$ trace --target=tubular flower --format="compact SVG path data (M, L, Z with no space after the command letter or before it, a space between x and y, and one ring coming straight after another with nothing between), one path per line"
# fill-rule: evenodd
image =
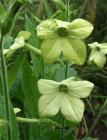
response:
M18 37L17 39L16 37L14 44L13 43L10 47L11 50L15 50L20 48L24 46L25 42L23 37Z
M38 87L39 91L42 95L39 100L38 107L39 112L40 116L44 117L48 117L56 115L60 109L61 112L67 120L73 121L76 122L80 122L82 118L84 110L84 104L82 100L79 98L85 98L89 95L92 90L94 86L93 83L92 83L88 81L74 81L75 79L76 78L73 77L69 78L60 82L58 82L50 80L40 79L38 82Z
M44 59L47 63L51 63L57 60L61 54L63 54L65 59L66 59L72 63L76 64L81 65L85 62L86 56L86 48L85 44L83 40L84 39L90 35L93 29L93 27L91 23L83 19L77 19L71 22L66 22L55 19L49 19L44 21L37 26L37 34L40 39L43 39L43 41L41 45L41 49L42 55Z
M99 67L101 68L104 67L104 66L106 62L107 47L107 43L101 43L101 44L97 42L93 42L95 43L89 44L87 45L92 49L89 59L89 63L94 63Z

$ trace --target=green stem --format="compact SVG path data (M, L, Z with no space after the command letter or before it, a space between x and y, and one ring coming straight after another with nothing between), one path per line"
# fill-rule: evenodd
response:
M85 128L86 134L87 136L88 134L88 129L85 117L83 115L83 120Z
M95 116L95 112L89 99L86 99L87 102L93 115L94 116Z
M0 126L4 126L5 124L5 126L9 124L8 123L7 120L0 119Z
M61 135L61 140L64 140L64 134L65 124L65 120L63 116L62 117L62 122ZM65 79L67 79L68 75L68 68L69 64L67 60L65 72Z
M17 117L18 124L19 123L39 123L41 122L37 119L36 118L34 119L27 118Z
M28 50L35 54L40 55L41 55L41 51L33 46L34 45L31 45L27 43L26 42L24 47ZM15 49L9 49L9 50L6 55L5 58L6 58L6 62L8 62L8 61L12 56L15 52L17 50Z
M69 21L69 6L70 0L66 0L66 20Z
M31 51L33 52L31 53L35 53L41 55L41 51L33 46L27 43L25 44L25 48Z
M64 134L65 124L65 120L63 116L62 117L62 122L61 135L61 140L64 140ZM66 20L69 21L69 0L66 0ZM65 72L65 79L67 79L68 75L68 68L69 64L67 60Z
M6 67L5 60L3 52L3 48L2 44L3 40L3 37L1 37L0 43L1 49L0 47L1 53L1 69L2 75L1 73L2 79L3 93L5 100L6 114L6 120L7 120L9 124L7 128L8 130L8 139L11 140L12 140L12 130L11 125L12 127L11 122L11 115L10 100L9 93L8 84L7 75L7 71Z
M68 60L66 64L65 75L65 79L69 78L68 77L68 71L69 65Z
M107 96L103 96L97 95L93 95L90 97L95 98L104 98L102 99L107 98Z
M38 119L36 118L32 118L34 119L29 118L17 117L18 124L19 123L49 123L49 122L59 127L60 127L62 126L58 123L54 121L47 118Z
M62 117L62 122L61 135L61 140L64 140L64 132L65 124L65 120L63 116Z
M104 110L107 104L107 99L106 99L103 105L100 110L99 115L98 113L97 117L94 122L92 126L89 131L89 134L87 135L91 135L94 129L98 123L100 119L100 117L101 117Z
M81 9L79 16L80 19L83 15L87 4L88 0L84 0L84 2Z

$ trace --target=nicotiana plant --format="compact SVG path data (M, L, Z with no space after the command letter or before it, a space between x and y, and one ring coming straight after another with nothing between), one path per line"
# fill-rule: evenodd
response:
M79 65L79 66L84 65L87 55L87 50L85 42L85 39L92 33L93 29L93 25L88 21L81 18L76 19L70 22L69 20L65 21L51 18L52 19L47 19L43 21L39 20L40 24L37 27L37 38L40 46L37 48L30 44L29 40L31 33L27 31L22 31L18 34L14 40L13 45L12 42L8 49L3 49L3 43L5 36L10 30L9 26L10 20L7 23L5 18L4 22L3 22L1 27L1 43L0 41L1 49L1 59L2 83L4 91L5 102L6 106L6 121L0 118L0 124L7 124L8 132L8 140L12 140L12 122L11 109L9 95L9 91L7 74L5 60L9 60L12 55L18 50L16 49L22 49L22 53L26 50L30 51L30 56L25 55L25 57L20 60L25 61L20 65L23 65L23 69L21 66L21 72L19 72L21 79L21 90L25 89L27 92L27 88L28 83L32 85L32 81L23 84L23 81L26 82L26 79L24 79L24 76L33 81L36 81L35 85L37 94L33 97L37 96L37 99L33 98L30 101L34 100L38 101L38 112L34 113L36 109L32 109L30 113L26 114L34 114L30 117L39 117L34 119L28 118L16 117L15 119L20 122L36 123L47 122L57 125L59 129L61 126L61 136L62 136L61 140L64 140L64 130L65 126L64 123L65 119L68 121L79 123L81 122L84 114L85 106L82 100L83 99L88 97L93 89L94 84L89 81L81 79L77 76L68 75L68 69L72 70L70 66ZM99 43L95 42L87 45L90 47L91 51L89 58L89 63L95 63L98 67L103 68L106 62L107 47L107 43ZM48 68L47 67L51 65L53 69L53 66L57 63L65 68L63 73L65 78L59 81L52 77L45 77L46 75L44 74ZM39 70L43 68L43 74L40 75L33 79L35 74L32 71L32 65L35 65L36 69L39 65L43 65ZM50 119L43 117L52 117L56 115L61 115L62 120L57 123ZM66 14L67 18L69 18L69 14L68 5L61 8L64 9ZM13 109L13 113L18 114L21 110L17 107ZM25 68L28 75L31 71L33 73L30 78L24 71ZM26 63L27 57L29 57L29 63ZM36 126L38 127L38 134L40 131L40 126ZM41 63L36 65L35 61L39 60L37 63ZM31 107L35 107L34 101ZM27 102L29 101L29 96L27 96ZM53 0L57 3L58 3L58 0ZM14 13L11 18L14 19ZM31 85L30 91L33 90L32 87ZM33 58L36 54L38 57ZM28 105L26 108L31 105L28 103ZM25 1L22 0L21 4ZM19 4L21 0L18 0ZM62 125L58 124L62 122ZM29 108L26 112L30 110ZM29 131L33 130L33 126L31 130ZM24 103L25 106L27 103ZM14 5L12 8L14 9Z
M37 49L34 49L34 47L25 41L29 39L30 33L26 31L21 31L17 36L14 42L10 47L9 49L4 49L4 54L8 57L6 58L11 57L12 54L18 49L22 48L29 49L34 52L42 55L46 63L53 63L59 59L65 60L72 64L83 65L86 59L87 52L85 42L84 44L84 39L90 35L93 29L93 27L91 23L83 19L77 19L71 22L67 22L55 19L49 19L40 23L37 27L37 36L41 39L42 39L41 47L41 51ZM85 98L89 96L94 86L94 84L88 81L76 80L76 77L70 77L70 78L66 76L65 78L66 79L59 82L51 80L44 79L40 79L38 82L38 87L39 91L42 95L39 100L38 104L38 108L40 117L50 117L55 115L60 111L65 118L70 121L75 122L79 122L82 120L85 107L83 101L79 98ZM15 113L19 112L20 110L16 108L15 110L14 108ZM89 46L93 46L93 44L89 44Z

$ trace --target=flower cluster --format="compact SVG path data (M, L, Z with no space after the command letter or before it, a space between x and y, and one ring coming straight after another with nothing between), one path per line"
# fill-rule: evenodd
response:
M60 55L64 54L63 55L64 59L65 59L74 64L83 65L86 59L86 47L84 41L84 39L90 35L93 29L93 28L92 24L87 21L83 19L77 19L71 22L59 21L61 20L53 19L49 19L44 21L37 26L37 34L40 39L42 39L41 50L41 54L46 62L48 63L52 63L59 59ZM53 81L51 80L41 79L38 81L38 85L39 91L42 95L40 98L38 106L40 116L44 116L47 117L56 115L59 111L60 110L67 120L78 122L80 122L82 118L84 110L84 104L82 100L79 98L86 98L90 93L93 88L94 85L90 82L86 81L75 81L75 77L72 77L67 79L60 82Z

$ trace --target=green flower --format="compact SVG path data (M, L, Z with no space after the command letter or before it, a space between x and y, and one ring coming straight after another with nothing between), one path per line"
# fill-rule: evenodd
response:
M103 43L101 44L97 42L95 42L91 44L88 44L89 46L92 50L90 55L89 60L90 63L94 63L99 67L101 68L104 67L104 66L106 62L107 47L107 43Z
M66 22L55 19L49 19L44 21L37 26L37 34L40 39L43 39L43 41L41 45L41 49L42 55L44 59L47 63L51 63L57 60L58 60L59 56L63 53L63 54L65 58L66 59L72 63L76 64L81 65L85 62L86 56L86 48L85 44L83 40L84 39L90 35L93 29L93 28L92 24L87 21L83 19L77 19L71 22Z
M15 39L13 44L11 45L9 49L5 49L3 50L4 52L4 56L5 54L8 58L9 57L13 54L14 54L14 53L16 50L21 48L24 47L26 42L25 41L29 39L31 34L29 33L31 32L25 31L20 31Z
M76 78L73 77L69 78L60 82L58 82L50 80L41 79L38 81L38 85L39 91L42 95L39 100L38 107L39 112L40 116L48 117L56 115L60 109L61 112L65 117L68 120L76 122L80 122L82 118L84 110L84 104L82 100L79 99L82 98L86 98L90 93L94 85L93 84L93 83L86 81L74 81L75 79Z

